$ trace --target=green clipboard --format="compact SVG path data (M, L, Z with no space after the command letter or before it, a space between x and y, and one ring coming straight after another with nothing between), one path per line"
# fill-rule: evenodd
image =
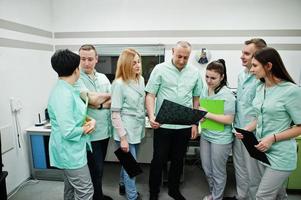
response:
M216 114L224 114L224 100L203 99L202 99L200 101L200 106L204 108L209 112ZM201 128L216 131L223 131L224 129L224 124L219 123L209 119L207 119L199 126L200 130Z

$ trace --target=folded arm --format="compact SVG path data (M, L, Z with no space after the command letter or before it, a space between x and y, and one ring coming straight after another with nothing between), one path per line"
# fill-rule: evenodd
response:
M89 102L89 107L94 108L110 108L111 104L111 94L109 93L91 92L80 92L82 93L80 95L83 100L85 100L87 96L88 98Z

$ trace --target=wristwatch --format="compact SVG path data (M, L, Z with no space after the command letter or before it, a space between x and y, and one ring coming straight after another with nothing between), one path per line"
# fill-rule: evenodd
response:
M103 104L99 104L101 105L98 107L99 110L103 108Z

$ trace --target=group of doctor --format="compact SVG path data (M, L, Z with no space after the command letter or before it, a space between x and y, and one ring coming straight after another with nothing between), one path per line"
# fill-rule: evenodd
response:
M292 171L296 168L297 158L295 137L301 134L301 106L298 102L301 98L301 89L296 85L286 69L279 54L275 49L268 47L263 39L253 38L245 42L241 58L244 68L238 78L237 98L227 86L227 73L225 60L221 59L211 62L207 65L205 79L208 85L204 86L199 70L187 64L192 48L187 41L179 41L172 49L172 59L159 64L153 70L145 87L142 75L141 56L135 49L127 48L120 54L117 64L116 74L112 86L104 74L96 72L95 66L98 61L98 55L93 45L82 45L79 50L79 55L67 50L57 50L51 59L51 63L59 78L49 97L48 109L52 127L49 145L50 165L63 169L65 186L63 199L113 199L102 192L103 167L109 139L112 133L117 146L126 152L130 152L136 158L140 143L144 136L145 116L145 107L147 112L151 126L154 130L153 151L149 177L149 200L158 200L162 178L162 170L166 162L171 161L168 177L168 195L177 200L186 200L179 188L184 158L189 140L198 137L198 127L204 121L209 119L224 124L224 131L215 131L202 128L200 140L200 153L202 164L209 186L209 194L203 197L204 200L239 199L287 199L284 183ZM200 99L224 100L224 114L207 113L200 123L189 126L160 124L156 120L156 115L164 99L172 101L188 107L205 110L200 103ZM259 141L257 149L266 153L271 165L267 165L250 157L242 143L243 135L234 131L233 126L253 132ZM119 194L125 194L128 200L143 199L137 190L134 178L130 178L126 171L122 168L120 173ZM237 185L237 193L235 197L223 197L226 181L226 163L232 151Z
M95 67L98 60L98 55L94 46L88 44L80 47L79 51L79 55L69 50L59 50L55 52L51 59L52 68L57 72L59 78L56 84L52 90L48 102L49 114L52 127L49 144L50 165L62 169L64 176L64 200L108 200L113 199L109 196L102 193L102 181L104 162L106 156L109 139L113 134L116 145L120 146L122 150L126 152L130 151L135 158L138 146L144 136L145 116L145 108L144 104L145 98L144 85L144 81L141 75L141 59L139 53L130 48L123 51L119 57L117 65L116 78L112 86L107 77L103 74L96 72ZM122 167L120 175L120 194L126 194L128 199L132 200L141 199L140 195L137 191L134 178L130 178L126 172Z
M224 115L207 114L206 118L225 124L225 131L213 131L202 129L200 148L202 164L204 170L208 181L210 194L206 195L203 199L213 200L218 199L256 199L260 200L287 199L287 195L285 191L285 183L288 177L296 167L297 161L297 154L296 143L294 138L301 134L301 127L300 106L297 102L301 97L301 90L295 83L287 71L279 54L274 48L267 47L266 42L262 39L258 38L254 38L246 41L241 54L242 65L245 67L238 76L238 82L236 104L233 95L225 86L224 80L227 78L225 62L221 60L211 62L207 67L206 74L206 81L209 89L201 96L203 98L224 100ZM270 165L261 162L250 157L246 149L242 143L243 135L232 129L230 125L253 132L259 141L259 144L255 146L259 151L265 152L270 163ZM237 193L235 197L222 197L226 183L226 161L232 149L235 172ZM231 138L232 132L236 136L233 142Z

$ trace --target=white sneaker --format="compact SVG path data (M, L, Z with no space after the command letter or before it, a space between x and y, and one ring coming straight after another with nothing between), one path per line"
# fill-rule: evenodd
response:
M210 195L206 195L202 200L213 200L211 193Z

